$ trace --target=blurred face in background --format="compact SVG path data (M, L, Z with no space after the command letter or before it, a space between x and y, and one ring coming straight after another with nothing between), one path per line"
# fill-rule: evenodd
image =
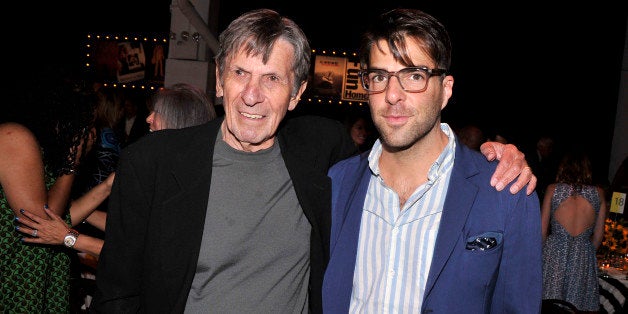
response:
M149 124L149 129L151 132L161 130L165 128L164 125L163 117L158 113L153 110L148 116L145 121Z
M368 136L368 131L365 119L361 118L360 118L355 121L350 130L350 135L355 145L359 146L364 144Z
M134 103L130 100L126 99L124 105L124 113L126 118L131 118L137 115L137 108Z

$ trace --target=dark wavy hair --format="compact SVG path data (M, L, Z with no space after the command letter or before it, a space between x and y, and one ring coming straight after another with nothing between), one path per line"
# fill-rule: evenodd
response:
M386 41L395 60L400 63L406 66L417 66L413 62L408 49L408 41L413 40L417 40L424 51L436 64L437 68L449 70L451 64L452 46L451 40L445 26L438 20L434 17L422 11L413 9L394 9L383 14L373 21L361 38L359 57L362 69L368 68L370 61L370 51L373 49L383 49L380 45L380 40Z
M42 149L43 157L46 169L56 175L67 173L74 168L74 162L80 143L84 142L89 136L89 130L93 123L94 102L92 98L93 94L91 87L83 80L65 66L61 65L50 64L42 67L42 71L33 75L32 79L23 81L23 91L16 97L14 105L2 119L4 121L11 121L23 124L34 133ZM82 149L87 149L83 145Z
M568 184L573 186L575 191L579 191L585 185L591 185L593 182L593 175L592 164L587 153L581 150L574 149L565 153L559 164L556 177L556 182Z

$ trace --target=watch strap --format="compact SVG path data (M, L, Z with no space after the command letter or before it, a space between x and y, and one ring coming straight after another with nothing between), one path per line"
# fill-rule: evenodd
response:
M79 233L79 232L74 229L69 228L67 234L64 239L64 245L69 248L73 248L80 234Z
M78 238L78 237L80 234L77 230L73 229L69 228L71 229L68 229L68 234Z

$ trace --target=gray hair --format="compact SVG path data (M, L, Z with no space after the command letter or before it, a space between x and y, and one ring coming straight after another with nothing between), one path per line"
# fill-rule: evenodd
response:
M202 124L216 118L216 113L214 107L207 94L200 89L192 85L184 83L177 83L168 88L164 88L160 90L153 96L152 109L155 113L160 115L164 123L163 127L167 129L178 129Z
M229 25L219 36L219 51L214 58L222 76L227 62L232 58L242 49L250 56L262 55L262 60L265 64L269 59L274 43L280 39L284 39L294 47L294 56L292 62L292 68L294 75L292 97L296 94L301 84L307 81L310 69L311 51L308 39L298 25L290 19L282 16L270 9L259 9L245 13L233 21Z

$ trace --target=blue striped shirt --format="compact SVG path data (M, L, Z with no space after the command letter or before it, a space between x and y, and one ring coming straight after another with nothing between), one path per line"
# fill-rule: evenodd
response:
M376 141L369 156L369 166L372 172L362 215L350 308L350 313L419 313L421 307L446 194L454 161L455 143L453 132L447 124L441 122L441 128L449 138L448 144L429 170L427 182L417 188L400 209L399 195L384 183L379 170L379 160L382 150L380 140Z

